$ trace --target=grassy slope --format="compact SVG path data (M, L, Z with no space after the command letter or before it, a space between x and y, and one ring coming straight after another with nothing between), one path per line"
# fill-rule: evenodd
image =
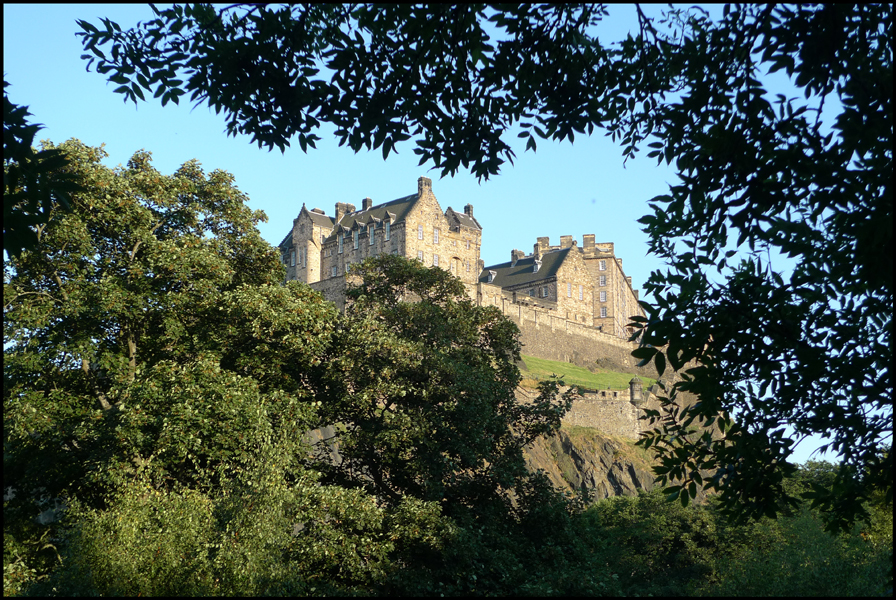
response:
M549 378L552 374L560 375L566 385L577 385L589 390L610 389L622 390L629 388L629 382L634 375L600 369L596 373L592 373L588 369L563 362L537 358L526 355L521 355L526 365L526 369L521 371L524 378L537 380ZM657 382L649 377L638 376L642 379L644 388L651 386Z

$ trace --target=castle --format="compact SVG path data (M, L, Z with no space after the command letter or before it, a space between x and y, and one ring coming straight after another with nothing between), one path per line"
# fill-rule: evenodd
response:
M286 279L305 282L342 308L344 304L345 275L350 265L380 254L397 254L448 270L463 282L471 299L481 305L495 305L522 327L524 345L539 345L535 339L529 344L523 323L527 320L550 327L553 339L561 328L564 333L579 332L589 338L624 340L630 333L626 326L630 316L644 314L638 303L638 293L622 269L622 259L615 257L613 242L596 244L594 235L584 235L582 248L571 236L561 236L559 246L551 246L548 237L538 238L530 255L514 248L509 262L486 267L480 257L482 227L474 216L472 205L467 204L461 214L449 207L443 212L432 190L430 178L419 177L417 193L374 206L370 198L364 198L360 211L353 204L335 203L335 216L329 217L319 208L307 209L304 205L279 247L286 270ZM568 352L559 360L572 360Z

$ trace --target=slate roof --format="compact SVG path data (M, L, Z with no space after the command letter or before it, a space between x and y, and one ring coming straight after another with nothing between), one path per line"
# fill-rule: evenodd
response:
M303 208L309 215L313 224L332 229L334 226L334 218L307 209L303 203ZM292 227L280 243L278 247L284 250L287 250L293 246L292 241Z
M448 218L450 226L463 226L475 229L482 230L481 226L475 218L465 213L454 211L450 206L446 211L446 217Z
M326 238L325 243L335 239L340 225L351 230L356 223L365 226L372 222L381 222L386 218L388 212L392 218L392 224L403 221L406 216L418 199L418 195L414 194L372 207L370 209L357 211L344 215L330 236Z
M552 251L542 255L542 265L537 272L533 272L535 257L522 258L513 266L508 262L484 268L477 280L481 283L488 283L489 271L496 271L495 279L490 283L505 288L532 283L555 276L561 265L571 250L577 247L571 247Z
M324 227L331 228L334 226L334 218L328 216L324 214L317 213L309 210L308 213L313 223L316 225Z

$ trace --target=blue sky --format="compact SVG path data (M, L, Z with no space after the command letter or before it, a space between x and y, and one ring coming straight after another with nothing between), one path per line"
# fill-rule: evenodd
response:
M99 17L107 17L127 28L153 16L148 5L88 5L4 4L4 79L10 83L9 96L13 103L29 106L33 121L46 126L37 136L58 143L74 137L92 146L105 145L108 166L124 164L137 149L152 151L155 168L168 175L189 159L198 159L206 171L222 169L234 174L237 186L250 197L250 207L265 211L269 221L260 225L262 236L274 246L283 238L304 203L332 214L335 201L359 204L368 195L378 204L415 192L418 176L432 177L433 189L444 211L449 205L459 211L470 202L483 229L482 258L487 265L508 261L514 247L530 253L537 237L548 236L556 245L561 235L571 235L581 243L583 233L595 233L597 242L612 242L636 288L641 288L651 270L662 268L661 262L647 254L647 237L636 220L648 212L647 202L678 181L673 170L643 156L623 164L620 147L602 134L576 137L575 144L540 141L537 152L524 152L524 144L512 142L517 155L515 165L506 164L500 174L482 183L465 171L442 179L426 165L419 166L411 144L405 143L384 162L380 150L356 154L338 144L325 127L317 149L303 154L297 143L284 154L259 148L246 136L226 137L225 118L204 106L194 107L185 98L179 106L152 101L127 105L102 75L85 70L76 18L99 25ZM638 23L632 6L610 5L610 15L597 29L602 40L619 40ZM794 458L802 462L816 445L802 443Z

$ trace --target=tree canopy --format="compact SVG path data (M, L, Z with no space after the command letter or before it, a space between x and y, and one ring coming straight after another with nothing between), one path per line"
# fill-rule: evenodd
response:
M101 27L80 20L87 63L109 77L126 100L144 99L146 90L165 103L186 95L226 113L229 133L249 133L259 145L284 149L295 136L303 150L313 146L321 123L334 123L339 141L355 150L382 148L384 157L402 141L413 139L415 153L448 175L466 167L480 178L494 175L515 154L505 138L518 124L527 149L536 150L538 139L574 140L574 134L604 130L633 158L647 142L649 156L676 166L680 181L650 203L652 212L641 220L651 238L650 251L668 262L668 270L653 272L645 287L655 298L642 325L640 358L685 371L669 397L686 390L700 399L684 412L664 412L662 433L646 440L665 455L664 474L683 479L684 501L703 483L720 490L729 507L743 515L774 513L788 497L781 483L795 435L824 434L844 465L833 493L817 491L816 499L846 523L861 513L861 500L880 485L892 492L892 89L892 5L725 6L722 18L713 19L700 9L669 9L659 21L638 11L640 30L615 46L602 43L599 36L607 10L599 6L295 6L291 7L190 5L155 11L155 17L126 32L105 18ZM774 96L762 81L775 71L786 76L803 97ZM723 437L715 440L678 435L695 419L702 424L723 423ZM793 269L772 266L782 255L793 260ZM717 473L710 482L699 477L705 467Z

